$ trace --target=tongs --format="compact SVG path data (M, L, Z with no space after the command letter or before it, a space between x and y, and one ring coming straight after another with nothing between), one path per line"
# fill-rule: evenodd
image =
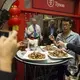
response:
M44 50L39 46L38 46L42 52L45 52L45 50Z

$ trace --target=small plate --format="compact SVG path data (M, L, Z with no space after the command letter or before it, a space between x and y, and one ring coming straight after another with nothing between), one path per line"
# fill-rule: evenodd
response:
M40 52L40 53L45 55L45 58L43 59L31 59L27 56L30 54L34 52L35 51L27 51L26 53L22 58L26 60L33 61L46 61L48 58L48 52Z
M45 51L54 51L56 48L57 50L57 47L53 45L49 45L52 46L53 50L48 50L44 49L46 46L40 46L40 48L41 48Z
M52 59L60 60L65 59L71 59L75 58L71 55L67 53L67 58L66 56L62 57L56 57L49 54L49 53L48 51L48 56ZM52 52L54 51L49 51Z

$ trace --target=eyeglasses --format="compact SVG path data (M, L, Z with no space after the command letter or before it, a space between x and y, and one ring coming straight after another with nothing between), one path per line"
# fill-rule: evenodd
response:
M62 24L62 26L70 26L70 24Z

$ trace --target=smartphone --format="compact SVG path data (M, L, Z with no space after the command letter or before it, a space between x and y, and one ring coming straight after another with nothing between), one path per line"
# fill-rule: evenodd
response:
M10 33L9 31L0 30L0 37L3 36L8 37Z

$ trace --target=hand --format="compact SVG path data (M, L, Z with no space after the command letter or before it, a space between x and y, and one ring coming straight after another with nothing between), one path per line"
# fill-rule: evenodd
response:
M54 45L58 45L57 44L56 40L55 40L53 35L50 35L49 38L53 43Z
M18 45L17 42L17 32L15 31L13 31L11 35L7 38L3 36L0 38L0 59L2 59L6 60L4 59L8 60L12 60L17 51L18 46L16 45Z
M12 60L17 51L18 47L19 47L19 43L17 43L17 32L15 31L13 31L11 35L7 38L3 36L0 38L0 70L4 71L11 72Z
M40 36L40 41L44 40L43 39L43 36Z
M66 49L64 48L58 48L57 50L60 52L64 52L65 51L66 53Z
M65 45L65 43L59 40L58 42L57 40L57 46L59 46L64 47Z
M55 41L54 36L53 35L49 35L49 39L53 41Z

